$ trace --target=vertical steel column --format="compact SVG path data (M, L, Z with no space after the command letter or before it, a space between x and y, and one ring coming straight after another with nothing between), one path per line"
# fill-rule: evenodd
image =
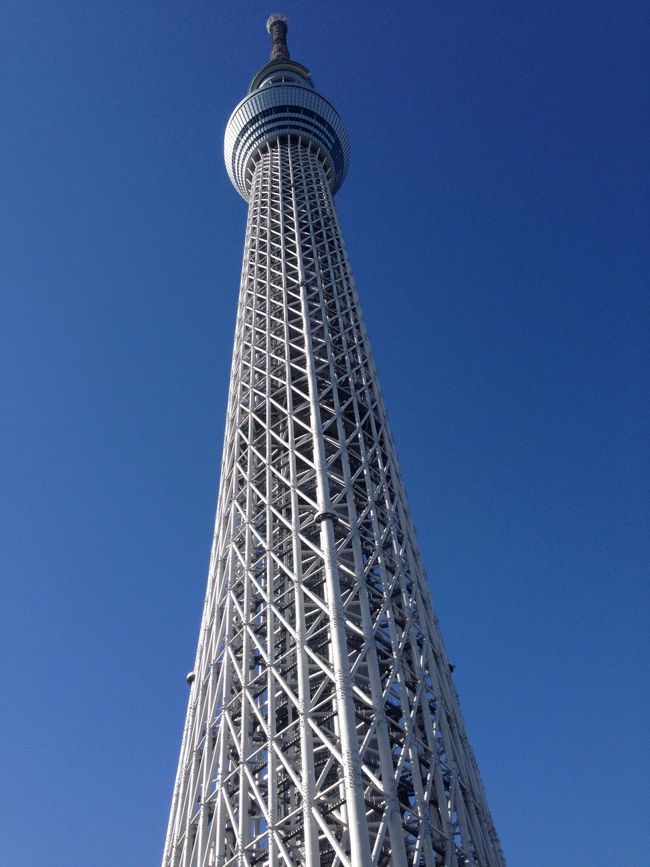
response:
M302 306L307 371L309 390L314 457L316 472L318 512L314 519L320 521L320 535L327 592L335 682L335 688L340 730L341 750L349 828L350 847L353 867L364 867L372 862L366 822L358 744L344 620L340 595L340 580L337 567L333 525L335 519L329 494L327 467L323 452L323 433L321 423L318 386L315 374L307 291L299 230L299 217L295 192L296 185L305 183L305 177L298 175L293 160L291 170L292 207L294 213L295 239Z

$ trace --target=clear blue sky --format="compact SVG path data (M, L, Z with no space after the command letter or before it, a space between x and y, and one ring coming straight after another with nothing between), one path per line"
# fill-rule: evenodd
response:
M318 87L337 105L349 128L354 160L337 202L366 315L433 593L471 736L510 867L644 867L649 863L648 654L649 333L646 160L650 147L646 100L650 18L646 2L519 0L388 3L223 2L196 0L4 0L2 12L2 220L3 546L0 864L9 867L150 867L161 854L204 593L217 486L246 208L228 182L222 162L222 133L230 112L267 56L266 16L279 10L289 16L292 55L312 69Z

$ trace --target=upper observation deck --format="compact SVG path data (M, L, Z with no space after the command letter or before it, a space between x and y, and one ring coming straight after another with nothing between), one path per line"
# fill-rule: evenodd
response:
M287 21L282 15L272 15L266 25L272 39L271 59L253 78L247 96L237 105L227 124L224 141L224 157L229 177L240 194L248 201L254 169L263 146L282 136L289 135L299 137L313 145L322 160L332 193L339 189L347 172L350 154L348 135L339 114L329 101L316 91L308 69L291 59L286 44Z

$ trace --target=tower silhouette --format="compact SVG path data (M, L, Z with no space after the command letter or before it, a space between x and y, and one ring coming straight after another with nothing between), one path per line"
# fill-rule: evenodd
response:
M294 864L309 867L416 867L499 867L505 863L464 726L419 553L359 303L332 198L344 179L349 159L348 137L337 111L313 87L308 69L291 59L286 44L287 19L275 14L266 24L272 39L271 59L253 78L249 92L232 113L225 133L225 160L230 179L249 205L218 504L206 599L176 780L163 861L164 867L287 867Z

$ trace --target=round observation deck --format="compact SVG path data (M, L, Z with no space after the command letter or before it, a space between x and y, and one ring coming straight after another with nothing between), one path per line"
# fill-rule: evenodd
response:
M264 146L283 136L299 137L311 144L319 154L323 162L332 193L339 189L347 172L350 152L348 136L340 116L331 103L315 90L308 70L302 65L291 60L286 45L286 20L281 16L271 16L267 25L272 41L271 60L254 77L247 96L237 105L227 124L224 141L224 158L228 174L233 184L244 199L248 201L255 165Z

